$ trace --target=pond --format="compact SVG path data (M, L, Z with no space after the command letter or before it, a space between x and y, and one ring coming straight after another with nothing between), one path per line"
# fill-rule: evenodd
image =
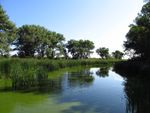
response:
M132 79L134 78L129 79L121 77L120 75L112 71L112 68L108 67L103 67L99 68L95 67L91 68L85 67L75 67L77 68L64 69L57 71L52 72L46 77L40 77L34 81L32 80L29 82L20 82L17 78L14 83L14 78L10 78L6 77L6 78L1 77L0 82L0 113L150 113L148 110L150 106L149 95L150 90L148 82L144 82L147 86L146 90L139 85L138 80ZM145 93L139 93L139 91ZM142 96L145 94L145 97Z

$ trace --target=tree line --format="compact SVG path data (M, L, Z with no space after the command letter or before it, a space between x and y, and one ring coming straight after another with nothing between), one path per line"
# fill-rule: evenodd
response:
M72 39L65 43L65 38L62 34L52 31L49 30L41 26L37 25L24 25L18 28L16 27L14 23L9 20L9 18L6 13L3 9L1 5L0 7L0 55L3 56L9 56L10 51L17 51L16 57L22 57L20 58L29 57L36 57L41 58L46 57L51 59L56 58L70 58L70 56L74 59L84 59L89 58L92 53L94 52L93 50L95 47L93 42L89 40L74 40ZM103 47L96 49L96 53L103 59L104 59L112 57L119 59L123 58L123 53L118 50L112 53L112 55L109 54L109 49L104 47Z

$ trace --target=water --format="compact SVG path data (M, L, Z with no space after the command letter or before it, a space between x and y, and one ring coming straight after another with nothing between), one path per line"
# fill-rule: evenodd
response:
M150 99L148 93L149 95L149 87L147 88L146 97L141 97L144 95L141 93L139 94L136 88L140 87L143 93L144 89L136 84L133 84L138 80L130 79L124 79L119 75L112 71L111 68L106 67L100 68L85 68L78 67L70 69L66 69L49 73L49 76L35 82L30 82L24 83L24 87L22 88L23 84L17 83L17 82L12 86L13 81L8 78L4 80L1 76L0 83L0 113L149 113L148 108L150 104L148 99ZM143 99L147 99L147 102L142 101L140 106L139 102ZM135 96L138 100L133 97ZM140 111L141 112L137 112L137 110Z

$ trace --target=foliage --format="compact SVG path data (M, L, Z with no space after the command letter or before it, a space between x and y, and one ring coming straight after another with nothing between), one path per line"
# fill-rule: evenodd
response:
M1 56L8 55L10 50L10 45L15 37L16 29L15 24L10 21L8 16L6 14L1 5L0 6L0 54Z
M112 56L117 59L122 59L122 58L124 54L118 50L114 51L116 52L112 52Z
M102 66L111 65L119 61L117 60L105 60L93 59L67 60L58 60L42 59L38 60L40 59L22 58L23 59L17 58L4 58L0 59L0 78L9 79L10 79L10 84L12 84L13 91L14 90L21 90L26 91L33 90L39 88L41 89L39 90L50 90L49 85L53 85L49 82L53 83L55 82L51 82L49 78L53 76L53 74L48 73L56 70L68 67L79 66L83 66L87 67L92 66ZM76 80L80 78L81 76L81 79L80 79L82 82L91 83L93 79L93 77L91 76L84 76L85 74L80 74L80 76L76 77L75 76ZM90 74L88 71L85 71L86 74ZM10 87L6 87L6 88L6 90L10 90L7 88L11 88Z
M16 46L15 50L18 50L18 55L21 57L34 57L36 54L38 57L42 57L46 56L50 58L54 58L55 56L55 52L57 48L57 51L63 47L62 44L62 42L64 39L63 35L62 35L58 33L49 31L45 28L37 25L23 25L23 26L19 28L17 34L17 38L14 42L15 47Z
M0 74L1 76L5 75L10 76L14 75L11 73L20 73L22 69L25 75L26 74L27 74L29 69L29 73L30 72L31 72L30 70L36 70L41 69L41 68L46 70L48 71L52 71L62 68L77 66L83 66L96 65L94 66L99 65L97 66L104 65L109 65L109 64L111 65L115 63L116 62L120 61L121 60L116 60L112 59L114 60L109 59L107 60L91 59L87 59L73 60L56 60L42 59L38 60L40 59L25 58L19 59L21 58L12 58L8 59L4 58L0 60ZM21 70L20 71L20 72L17 71Z
M41 49L43 48L38 48L39 45L40 47L40 43L42 47L43 44L41 44L46 36L47 30L44 28L39 26L31 25L23 25L22 27L18 28L17 37L17 38L14 43L15 47L16 46L15 50L18 50L18 54L21 58L22 57L28 56L33 57L37 49Z
M80 41L74 40L70 40L69 42L68 40L67 46L66 46L68 50L69 54L70 52L72 56L72 58L76 59L80 59L87 58L89 57L91 53L94 53L90 50L94 49L94 43L92 41L86 40L78 40Z
M110 57L109 56L109 49L104 47L100 47L102 48L98 48L96 51L96 52L102 59Z
M124 42L124 45L126 49L126 51L129 51L134 50L136 55L137 56L142 58L143 59L149 59L150 57L150 36L149 38L150 34L150 2L149 2L145 4L142 9L141 12L135 20L135 23L131 25L130 24L130 29L126 36L127 37L127 41Z

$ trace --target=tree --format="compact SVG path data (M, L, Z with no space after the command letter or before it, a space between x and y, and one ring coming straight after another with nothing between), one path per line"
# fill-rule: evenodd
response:
M58 52L62 47L62 42L64 39L63 35L62 35L58 33L49 31L45 28L37 25L24 25L18 29L16 41L15 39L14 44L16 46L15 50L18 50L18 55L21 57L34 57L36 55L41 58L42 57L47 56L49 58L53 58L55 57L55 53L56 51Z
M77 59L88 58L89 57L91 53L94 53L90 50L94 49L94 43L92 41L86 40L78 40L80 41L74 40L70 40L69 42L68 40L67 46L66 46L68 50L69 54L70 52L72 56L72 58Z
M74 40L71 40L67 42L66 47L68 49L68 53L71 53L73 59L74 58L78 58L78 50L77 49L78 45L78 41Z
M3 55L8 55L10 50L10 45L14 39L15 38L16 30L15 24L10 21L8 16L6 14L1 5L0 6L0 55L5 56Z
M116 52L112 52L112 56L117 59L122 59L122 58L124 54L118 50L114 51Z
M110 57L109 56L109 49L104 47L100 48L99 47L96 51L96 52L102 59Z
M92 41L86 40L79 40L79 53L80 53L79 57L82 58L88 58L89 57L91 53L94 53L90 50L94 49L94 43Z
M150 57L150 36L149 38L150 34L150 2L149 2L145 4L142 9L140 14L139 14L135 20L135 23L131 25L130 24L130 29L126 36L127 37L127 41L124 42L124 44L126 51L129 51L134 50L136 55L137 56L143 59L149 59Z
M65 39L63 35L55 32L49 32L47 40L48 43L47 44L46 55L48 58L52 58L56 57L65 56L64 47L65 47L63 42Z
M21 57L33 57L35 55L36 51L42 56L44 55L41 55L43 51L45 45L44 45L45 43L45 39L47 31L44 27L33 25L23 25L22 27L18 28L17 35L17 37L15 41L14 40L14 45L16 46L15 50L18 50L18 55Z

